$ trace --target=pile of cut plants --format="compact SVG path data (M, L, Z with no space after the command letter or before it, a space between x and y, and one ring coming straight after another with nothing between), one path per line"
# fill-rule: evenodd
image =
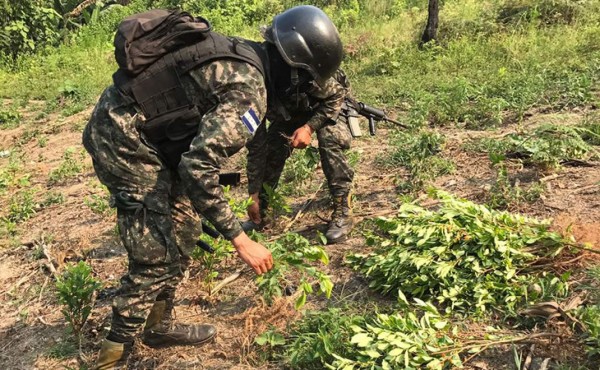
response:
M366 278L371 289L394 298L392 305L366 308L344 302L333 303L341 307L307 313L304 319L294 324L284 333L267 332L257 338L257 343L270 349L273 359L284 362L292 368L324 368L340 370L367 369L444 369L458 367L492 346L539 340L551 340L563 335L525 315L553 309L549 316L563 320L560 313L579 324L577 306L570 307L571 315L562 311L571 292L568 273L560 274L547 266L578 253L580 249L571 238L551 230L549 222L488 208L453 196L441 191L433 191L432 196L436 198L434 209L427 209L415 203L403 203L395 217L374 219L375 227L366 232L367 241L372 250L368 253L348 255L345 262ZM585 334L586 327L582 325L577 327L585 344L594 341L595 325ZM474 324L483 318L495 324L473 330ZM501 323L510 318L514 325L508 328Z

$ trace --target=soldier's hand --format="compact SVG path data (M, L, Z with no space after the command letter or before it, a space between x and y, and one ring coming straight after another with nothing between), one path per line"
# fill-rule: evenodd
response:
M232 240L232 242L242 260L247 264L259 275L268 272L273 266L273 259L270 251L262 245L253 241L244 232Z
M302 149L306 148L310 144L312 139L311 136L313 132L312 128L305 124L296 130L293 134L291 138L291 142L290 144L293 148Z
M262 220L260 213L260 206L259 195L258 193L254 193L250 195L253 201L253 202L247 209L247 213L251 221L255 223L256 224L260 224Z

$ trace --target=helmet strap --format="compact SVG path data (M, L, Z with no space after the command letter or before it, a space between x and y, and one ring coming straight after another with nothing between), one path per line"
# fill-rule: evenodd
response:
M299 73L297 68L291 68L290 78L291 80L291 86L293 87L297 87L299 84Z

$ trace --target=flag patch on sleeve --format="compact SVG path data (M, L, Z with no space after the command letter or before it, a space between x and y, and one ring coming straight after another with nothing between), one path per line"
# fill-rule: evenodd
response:
M250 109L241 116L242 121L252 135L254 133L260 124L260 121L257 116L255 112L251 107Z

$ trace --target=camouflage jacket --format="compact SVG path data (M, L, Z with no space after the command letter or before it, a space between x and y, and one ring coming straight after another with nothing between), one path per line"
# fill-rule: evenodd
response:
M271 122L286 122L297 128L304 124L309 125L315 132L329 124L334 124L343 105L345 97L349 94L349 84L343 70L338 70L335 75L326 82L325 86L320 87L314 83L307 92L296 95L269 97L266 118ZM269 154L267 144L267 125L261 125L252 140L248 144L247 166L248 188L249 194L257 193L261 190L266 168L266 159Z
M84 144L95 162L102 161L102 166L95 166L97 175L113 194L124 190L147 205L146 199L162 199L157 202L166 202L170 189L169 179L178 176L195 210L209 221L228 239L233 239L243 231L224 197L222 189L218 182L219 170L228 157L239 151L253 135L266 113L267 107L267 92L263 75L254 67L246 63L229 59L202 64L181 79L188 97L201 111L202 117L198 125L198 130L187 152L183 153L177 171L168 170L158 158L152 147L147 145L136 128L144 122L131 103L126 101L113 87L108 88L100 99L84 133ZM252 113L251 125L244 118ZM168 205L156 204L157 208L168 209Z

